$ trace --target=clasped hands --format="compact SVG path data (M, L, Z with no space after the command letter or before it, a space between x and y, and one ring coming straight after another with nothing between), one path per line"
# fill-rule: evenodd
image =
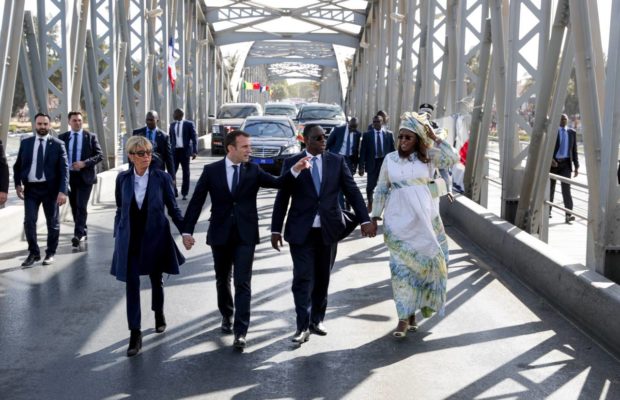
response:
M192 235L186 234L182 234L183 244L186 250L190 250L193 246L195 244L195 240Z

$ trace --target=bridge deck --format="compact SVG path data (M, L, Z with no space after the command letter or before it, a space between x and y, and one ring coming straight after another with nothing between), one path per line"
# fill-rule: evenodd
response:
M267 240L274 190L259 192L262 242L257 248L253 280L252 320L248 336L248 347L242 355L232 350L232 336L220 334L211 254L204 242L208 213L204 211L196 233L197 245L185 255L189 258L180 275L166 279L166 313L169 329L163 334L154 333L149 290L145 288L142 294L144 341L143 353L132 359L125 358L128 333L126 328L124 286L108 274L113 245L111 231L115 207L109 196L92 208L89 218L89 240L82 250L73 252L70 243L72 223L63 224L57 262L51 266L18 267L26 253L26 242L16 241L0 244L0 397L10 399L53 398L79 398L118 399L131 396L143 398L231 398L244 399L277 398L312 399L366 398L485 399L513 398L604 399L620 398L620 362L502 268L454 227L447 226L451 252L447 316L422 321L419 331L400 341L390 337L396 322L389 277L388 254L381 237L366 240L356 233L340 244L331 284L326 337L314 336L299 349L288 340L294 329L294 309L291 291L292 267L287 245L281 254L272 250ZM194 184L203 163L214 160L203 156L191 165Z

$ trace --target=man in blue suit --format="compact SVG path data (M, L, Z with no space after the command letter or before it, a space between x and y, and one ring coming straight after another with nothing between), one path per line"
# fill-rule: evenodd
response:
M368 211L372 211L372 202L374 191L385 155L395 150L393 132L386 130L382 127L383 121L382 116L378 115L373 117L372 128L365 133L362 139L359 164L359 172L360 176L367 172L367 184L366 188L368 205Z
M36 225L40 206L42 203L48 228L46 256L42 264L47 265L54 263L54 257L58 244L60 228L59 217L59 206L66 204L69 176L67 155L64 144L61 140L52 137L49 132L50 126L50 116L39 112L35 117L36 135L25 139L21 141L16 162L13 168L17 196L24 201L25 211L24 227L28 245L29 255L21 266L30 266L35 262L40 260L40 251L37 242Z
M361 136L361 133L357 130L358 124L357 118L352 117L347 125L344 125L334 128L329 136L326 146L327 151L342 155L350 170L352 175L355 173L359 159L359 148Z
M167 133L158 128L157 124L159 120L158 113L152 110L147 112L145 119L146 126L136 130L134 130L133 135L139 135L147 137L151 142L153 146L153 158L152 163L155 167L168 172L171 176L176 187L175 173L170 137Z
M190 158L195 160L197 153L197 137L194 123L188 120L184 120L184 111L178 107L173 114L174 121L170 125L169 131L172 149L174 153L174 169L175 177L180 164L182 169L182 185L181 189L182 199L186 200L189 191L190 177ZM175 186L175 194L177 190Z
M256 164L248 162L251 154L250 136L244 131L233 131L225 136L224 143L228 155L221 160L205 166L193 193L185 214L185 227L183 235L184 246L188 249L194 244L193 233L208 193L211 198L211 214L206 243L211 246L214 264L219 309L222 316L221 332L235 334L234 347L240 349L245 347L250 318L251 278L255 246L259 241L258 216L256 199L260 187L276 188L295 178L289 173L277 178L264 171ZM308 167L306 159L302 159L292 168L299 172ZM234 264L234 304L230 284ZM234 326L230 323L234 313Z
M72 111L67 114L71 130L59 135L59 139L64 142L70 163L69 168L70 182L69 201L75 225L72 241L73 247L78 247L80 242L87 238L87 208L93 185L97 180L95 166L103 160L103 154L96 135L92 133L82 129L83 119L80 111Z
M326 147L324 130L318 124L307 124L303 133L306 151L284 160L283 171L288 171L294 163L309 157L310 169L301 172L293 182L279 190L274 204L271 227L271 245L278 251L282 245L282 230L284 219L288 212L288 216L284 232L284 239L289 243L293 266L293 282L292 287L297 317L297 329L291 341L301 344L308 340L310 332L325 336L327 332L323 324L327 306L327 296L331 269L335 260L338 242L346 228L345 219L338 201L338 194L342 191L354 210L356 216L361 223L362 235L371 237L376 234L376 227L371 223L361 194L342 156L324 151Z

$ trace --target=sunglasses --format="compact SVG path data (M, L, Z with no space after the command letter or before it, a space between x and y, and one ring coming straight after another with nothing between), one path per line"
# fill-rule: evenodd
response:
M150 156L152 155L152 151L148 150L144 151L145 150L140 150L142 151L131 152L128 154L135 155L141 158L146 156Z
M413 140L413 136L409 135L399 135L398 138L400 140Z
M315 136L311 136L310 139L312 140L321 142L322 141L326 139L325 135L319 135Z

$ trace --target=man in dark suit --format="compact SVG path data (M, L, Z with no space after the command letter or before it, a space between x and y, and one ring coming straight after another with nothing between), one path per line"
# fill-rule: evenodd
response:
M6 203L8 195L9 179L9 172L8 165L3 146L2 141L0 141L0 206Z
M178 107L173 114L174 121L170 125L169 131L171 144L174 154L174 169L175 177L180 163L182 170L182 184L181 193L184 201L189 191L190 177L190 158L195 160L197 153L197 137L195 127L193 122L188 120L184 120L184 111ZM175 186L175 194L177 190Z
M71 130L60 135L59 139L63 141L66 147L69 161L69 201L75 225L72 241L73 247L78 247L80 242L87 238L87 213L88 203L93 185L97 180L95 165L102 161L103 157L101 148L96 135L92 133L82 129L83 119L80 111L71 111L68 115L69 123Z
M567 114L562 114L560 120L560 125L558 132L554 150L552 164L550 172L570 179L572 170L574 164L574 177L578 176L579 163L577 149L576 132L572 129L566 127L568 119ZM570 184L562 182L561 187L564 205L566 209L573 210L573 202L571 193ZM550 182L550 202L553 202L556 182L553 178ZM566 213L564 221L568 224L575 220L574 214Z
M326 147L324 130L318 124L307 124L303 133L306 151L284 160L283 171L288 171L292 165L305 157L311 157L311 168L300 173L295 181L279 190L274 204L271 227L271 244L277 251L282 245L282 228L290 200L291 205L284 231L284 239L289 243L293 266L293 282L292 287L297 317L297 329L291 341L301 344L308 340L310 332L320 335L327 335L323 322L327 306L327 298L330 274L335 258L337 243L345 229L345 220L338 202L338 195L341 190L351 205L361 223L362 235L373 237L376 233L376 227L371 223L361 194L342 156L324 151Z
M153 155L152 164L156 167L169 173L176 185L175 172L170 137L167 133L158 128L157 124L159 120L158 113L152 110L147 112L145 119L146 126L136 130L134 130L133 135L139 135L147 137L151 142L153 146Z
M37 234L36 229L39 207L42 203L48 228L46 256L42 264L47 265L54 263L54 257L58 244L60 227L59 218L59 206L66 202L69 177L67 155L64 144L61 140L52 137L49 132L50 126L50 118L47 114L39 113L35 117L36 135L25 139L21 141L16 162L13 168L17 196L24 201L25 211L24 227L28 245L29 255L21 266L29 266L40 259L40 251L37 242Z
M372 128L363 135L360 153L359 166L359 172L360 176L367 172L367 184L366 188L368 205L368 211L372 211L372 202L374 191L385 155L395 150L393 134L391 131L382 129L383 118L378 115L373 118Z
M205 166L197 184L185 214L185 226L183 237L185 247L189 249L194 244L193 233L208 193L211 198L211 214L206 243L211 246L213 256L219 309L222 316L221 328L223 333L235 333L234 347L240 349L245 348L250 316L251 279L255 247L259 240L257 202L257 194L260 187L279 188L285 181L294 179L290 173L277 178L264 171L256 164L248 162L251 154L250 136L242 131L234 131L225 136L224 143L227 153L223 160ZM297 171L310 167L305 158L292 167ZM230 283L234 264L234 275L235 297L233 304ZM234 327L231 327L231 319L234 312Z
M348 125L343 125L333 129L327 141L326 148L329 152L342 155L344 158L346 163L350 170L352 175L355 174L359 160L359 144L360 146L361 133L357 130L358 124L357 118L353 117L349 120ZM345 202L342 192L339 196L339 202L342 207L347 209L351 208Z

